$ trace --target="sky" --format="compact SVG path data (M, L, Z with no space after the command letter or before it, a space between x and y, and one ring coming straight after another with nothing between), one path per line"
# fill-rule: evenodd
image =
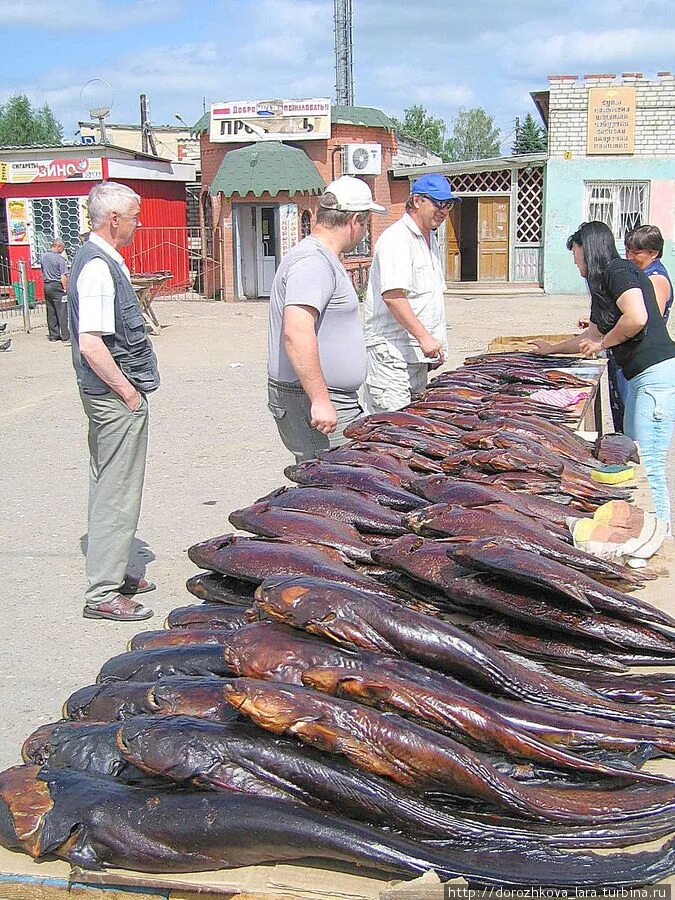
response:
M334 96L333 0L50 0L0 0L0 20L3 24L0 102L21 91L37 106L47 101L63 125L65 139L75 140L78 121L88 119L80 94L89 79L103 79L113 87L113 105L109 122L139 123L139 93L147 93L152 124L177 124L176 112L191 125L201 116L204 106L216 101ZM537 114L528 92L547 88L549 74L568 74L640 72L653 79L658 71L674 68L675 31L670 0L579 0L565 3L546 0L423 0L353 0L353 28L355 105L374 106L402 118L405 107L418 103L451 126L459 107L483 106L502 132L502 153L509 153L516 115Z

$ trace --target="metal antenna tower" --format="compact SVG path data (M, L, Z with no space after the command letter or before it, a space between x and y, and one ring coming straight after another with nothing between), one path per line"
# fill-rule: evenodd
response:
M352 106L354 101L352 53L352 0L334 0L335 59L335 92L337 105Z

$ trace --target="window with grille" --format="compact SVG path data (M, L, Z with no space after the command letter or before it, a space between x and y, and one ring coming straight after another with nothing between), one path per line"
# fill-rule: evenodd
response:
M79 245L80 224L79 197L60 197L58 198L39 198L30 200L30 217L31 225L30 232L31 262L33 266L39 265L40 255L50 249L54 237L59 237L64 243L67 256L71 260Z
M307 237L311 235L311 214L309 210L305 210L302 214L301 219L301 237L303 238Z
M353 250L344 253L344 257L359 257L364 256L369 257L371 254L371 223L369 222L367 229L361 241L355 246Z
M585 182L586 195L585 200L586 219L590 221L600 221L605 223L612 231L617 242L622 242L626 233L636 227L648 223L649 191L649 182L625 181L621 182Z

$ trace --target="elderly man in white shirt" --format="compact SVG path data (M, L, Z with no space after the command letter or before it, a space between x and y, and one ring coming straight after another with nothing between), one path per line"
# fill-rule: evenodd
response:
M126 185L103 181L89 193L88 208L93 231L74 257L69 285L69 308L73 359L82 405L87 417L90 458L88 536L84 617L117 621L140 621L153 615L152 610L135 600L133 596L154 589L154 584L129 572L130 557L141 506L148 437L148 394L159 387L157 361L146 332L140 304L132 286L129 271L119 250L130 244L140 223L140 197Z
M453 203L460 199L453 194L448 178L436 172L418 178L413 184L403 217L383 232L376 245L370 273L365 306L365 334L368 357L368 370L365 385L365 400L369 413L397 410L405 406L426 388L429 369L437 368L444 362L448 351L444 296L445 282L436 231L445 220Z

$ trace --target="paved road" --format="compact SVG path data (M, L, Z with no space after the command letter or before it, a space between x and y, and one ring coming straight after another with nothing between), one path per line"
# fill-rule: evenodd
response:
M44 327L27 334L14 334L14 351L0 355L1 411L0 495L4 512L0 522L0 561L5 589L0 611L3 645L0 668L3 714L0 724L0 769L17 762L22 740L39 724L59 718L62 703L72 691L93 681L103 661L122 650L139 626L86 620L82 617L83 561L81 545L86 519L87 455L84 419L76 392L68 349L47 342ZM291 461L279 441L265 401L266 304L158 303L157 310L166 327L155 340L163 377L162 389L151 398L151 436L145 502L138 533L138 560L160 587L151 598L157 613L148 626L160 627L170 608L191 601L183 582L196 571L185 554L190 543L228 531L227 514L284 483L282 468ZM568 330L587 306L584 297L500 297L470 301L448 300L451 353L450 365L458 365L468 353L484 350L490 338L504 334L555 333Z

